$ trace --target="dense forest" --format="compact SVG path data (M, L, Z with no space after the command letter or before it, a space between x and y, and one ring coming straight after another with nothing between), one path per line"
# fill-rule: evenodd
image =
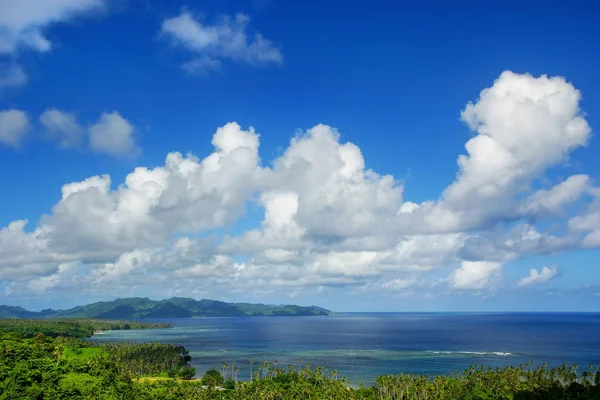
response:
M20 337L27 338L31 338L42 332L45 336L55 337L90 338L94 332L110 330L170 328L172 324L164 323L149 323L137 321L126 321L91 319L28 319L6 318L0 318L0 331L17 333Z
M21 307L0 305L0 318L86 318L109 319L151 318L176 318L254 316L321 316L330 314L330 311L316 306L307 307L295 305L273 305L242 303L230 303L206 299L198 300L187 298L173 297L173 298L157 301L146 298L123 298L110 301L98 302L65 310L46 309L39 312L29 311Z
M439 376L432 379L426 376L404 375L379 376L375 387L353 387L335 371L320 365L313 369L305 364L283 366L274 361L253 362L251 371L244 371L243 376L253 376L251 381L241 382L239 367L225 363L210 370L200 379L192 379L196 372L189 364L191 357L183 347L166 344L150 343L141 344L119 343L96 344L72 337L55 336L59 332L39 333L32 337L29 330L5 332L6 323L0 327L0 400L38 399L43 400L74 399L112 400L117 399L164 400L209 399L292 399L336 399L443 400L508 399L519 400L600 399L600 371L591 368L580 373L576 366L548 369L544 366L535 368L531 365L501 369L486 369L478 366L447 377Z

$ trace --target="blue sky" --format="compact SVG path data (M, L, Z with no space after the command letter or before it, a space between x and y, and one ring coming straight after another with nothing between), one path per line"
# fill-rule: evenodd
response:
M600 252L599 145L594 134L600 107L600 58L594 48L600 37L595 21L600 7L593 2L506 2L496 5L468 2L325 3L285 2L276 0L179 2L154 0L0 1L0 80L0 184L4 205L0 210L0 302L33 308L62 307L131 295L162 298L174 295L235 301L317 304L341 311L600 310Z

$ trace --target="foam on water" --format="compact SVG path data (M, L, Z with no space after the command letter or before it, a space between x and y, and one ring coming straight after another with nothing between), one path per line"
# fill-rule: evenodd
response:
M475 355L483 355L504 356L510 356L514 354L509 352L487 351L431 351L431 353L436 354L454 354Z

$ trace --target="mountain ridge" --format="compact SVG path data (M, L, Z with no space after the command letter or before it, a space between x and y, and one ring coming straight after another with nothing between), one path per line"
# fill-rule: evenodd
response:
M88 318L111 319L146 318L175 318L208 317L261 316L318 316L329 315L332 311L316 306L280 305L274 305L258 303L230 303L216 300L206 299L196 300L192 298L176 297L160 300L152 300L146 297L133 297L131 298L117 298L111 301L101 301L82 306L78 306L63 310L46 309L38 312L28 310L19 306L0 305L0 318Z

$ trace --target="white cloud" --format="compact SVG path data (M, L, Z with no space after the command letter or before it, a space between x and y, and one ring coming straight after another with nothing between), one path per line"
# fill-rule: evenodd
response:
M184 157L178 153L169 153L164 166L151 169L139 167L127 176L124 183L113 191L109 175L91 177L81 182L73 182L62 187L62 198L53 208L51 214L42 216L40 224L30 235L24 232L24 223L15 224L6 234L6 242L0 241L3 256L0 263L24 262L24 258L31 257L38 263L38 251L30 251L10 256L13 251L19 251L19 246L15 247L12 240L31 241L32 248L50 248L55 251L46 251L46 262L82 259L107 262L116 255L131 251L137 248L158 247L166 245L171 235L177 233L195 233L233 223L244 211L246 202L255 188L257 176L260 172L258 165L258 136L253 130L243 131L238 124L232 123L218 129L214 136L215 151L203 160L199 160L192 156Z
M141 149L136 142L135 137L136 128L126 119L117 112L101 114L98 121L89 127L84 127L78 123L75 114L62 111L55 108L48 108L40 115L40 123L45 128L48 138L57 142L60 148L80 148L84 139L88 139L89 148L96 153L103 153L115 158L134 158L140 154Z
M23 69L21 65L14 63L10 63L0 62L0 88L11 87L15 87L23 85L28 82L28 78Z
M8 110L0 111L0 144L10 147L19 148L30 127L29 121L26 113L20 110L13 110Z
M576 231L591 231L597 229L600 225L600 210L591 210L588 214L580 216L576 216L569 220L569 227Z
M317 256L314 262L313 267L316 273L321 276L353 276L351 277L361 276L378 275L379 273L375 266L378 253L370 251L345 251L343 252L331 252Z
M515 218L515 195L529 189L532 180L541 174L550 166L565 160L573 149L587 144L591 131L579 108L580 92L563 78L542 76L537 78L527 74L516 74L506 70L495 82L493 86L482 91L477 103L469 103L460 116L477 135L469 140L465 145L468 155L461 155L458 159L459 170L456 181L445 190L438 208L451 215L446 217L446 229L476 228L497 219Z
M47 131L50 137L58 142L60 147L65 148L76 148L80 146L83 138L84 130L77 122L75 115L71 113L66 113L53 108L49 108L41 114L40 119L41 123Z
M21 50L29 50L44 53L51 51L54 45L47 37L45 32L53 24L71 21L79 17L103 11L107 0L0 0L0 57L5 57L11 59L10 63L0 61L0 89L4 87L14 87L24 85L28 80L27 75L18 61Z
M20 46L44 53L52 49L52 43L43 35L43 30L53 23L68 21L78 16L103 9L105 4L104 0L21 0L17 1L11 0L0 0L0 37L0 53L15 53Z
M48 247L47 234L44 228L39 228L30 233L26 232L25 228L28 223L28 220L17 220L12 222L0 230L0 254L2 254L0 261L0 275L3 279L14 280L21 280L28 277L44 276L56 266L48 262L49 260L60 262L62 261L62 256L55 253L52 249Z
M555 267L550 267L544 266L540 273L535 269L531 269L528 276L524 277L518 281L518 286L529 286L547 283L549 281L555 278L558 274L558 269Z
M284 154L273 162L274 167L265 183L266 190L276 190L296 193L298 205L295 220L299 227L306 230L306 234L324 240L333 241L348 237L361 237L389 231L389 224L393 224L402 200L402 186L389 175L380 175L366 168L360 149L352 143L339 143L339 132L329 126L318 125L293 139Z
M123 277L137 278L141 275L145 274L148 266L151 262L153 258L153 252L150 250L137 250L123 254L113 263L106 263L99 266L91 272L96 285L104 285L116 282L122 283Z
M351 291L424 292L433 290L427 278L436 282L445 269L461 265L444 280L449 289L480 291L497 287L503 264L534 254L550 254L594 244L600 224L596 219L600 202L589 205L587 212L566 222L567 213L597 194L588 175L574 175L551 188L533 192L533 184L541 181L547 168L566 159L571 150L588 142L589 128L578 110L579 92L563 79L504 73L474 104L467 107L462 116L478 133L467 142L467 154L460 157L457 177L438 198L418 204L404 198L404 186L392 176L369 170L358 145L342 141L336 129L322 124L297 134L278 158L262 163L259 156L259 136L252 127L246 130L232 122L217 129L212 138L213 152L203 158L169 152L163 165L152 168L137 167L121 182L113 182L107 174L63 185L61 199L29 231L24 221L16 221L0 231L0 274L15 282L52 276L34 285L59 288L73 281L89 290L124 292L126 287L139 287L140 293L153 286L153 293L201 293L227 287L230 292L275 292L285 295L329 288ZM105 114L89 133L103 139L101 148L120 156L134 152L137 145L122 138L132 138L133 126L117 114ZM77 281L56 273L57 264L78 263L92 272ZM73 117L57 110L55 129L65 131L79 126ZM254 214L235 226L250 204ZM258 222L255 212L265 212ZM543 215L544 225L536 222Z
M500 272L501 267L501 263L480 261L481 262L475 262L463 261L461 267L452 272L448 279L450 284L450 287L455 290L478 290L485 289L491 282L492 278Z
M234 17L224 16L214 24L206 24L199 18L184 10L179 16L163 21L160 33L172 40L174 44L184 47L195 55L194 59L183 64L183 68L189 73L205 73L210 70L220 69L222 59L254 65L282 64L283 56L278 48L260 34L249 35L247 31L249 19L247 15L240 13Z
M66 281L76 279L79 265L76 263L64 263L59 265L55 273L47 276L43 276L29 281L27 284L28 289L34 292L45 292L56 288L61 285Z
M598 228L593 231L587 235L584 239L582 243L583 246L587 248L596 248L600 247L600 228Z
M569 229L578 233L584 233L586 235L582 243L585 248L596 248L600 247L600 188L593 188L589 192L595 197L595 201L589 205L587 213L571 218L568 222Z
M232 260L231 257L220 255L216 255L206 262L179 269L175 273L176 276L181 278L188 279L208 278L215 277L219 278L226 276L233 277L240 271L246 267L244 263L237 263Z
M413 277L409 278L403 279L395 279L385 282L381 285L383 289L388 289L392 290L399 291L405 290L413 286L417 283L417 279Z
M133 136L135 129L133 125L116 112L110 113L103 113L97 123L93 125L89 128L89 140L90 147L93 151L107 154L115 158L133 158L138 156L141 150L137 145Z
M578 200L588 187L589 181L589 176L585 175L573 175L563 182L548 190L541 190L535 193L528 198L523 206L522 211L525 215L549 214L555 214L563 212L563 206L574 202Z
M443 234L421 235L408 236L398 240L397 244L389 251L382 253L379 260L380 268L390 270L425 271L453 264L459 261L458 252L463 246L468 236L462 233L456 233L452 234Z
M525 223L519 223L507 231L496 229L492 231L468 235L463 245L455 256L460 259L472 261L490 261L506 263L531 255L549 255L575 249L581 246L581 237L572 235L556 236L546 232L540 232L535 226Z

